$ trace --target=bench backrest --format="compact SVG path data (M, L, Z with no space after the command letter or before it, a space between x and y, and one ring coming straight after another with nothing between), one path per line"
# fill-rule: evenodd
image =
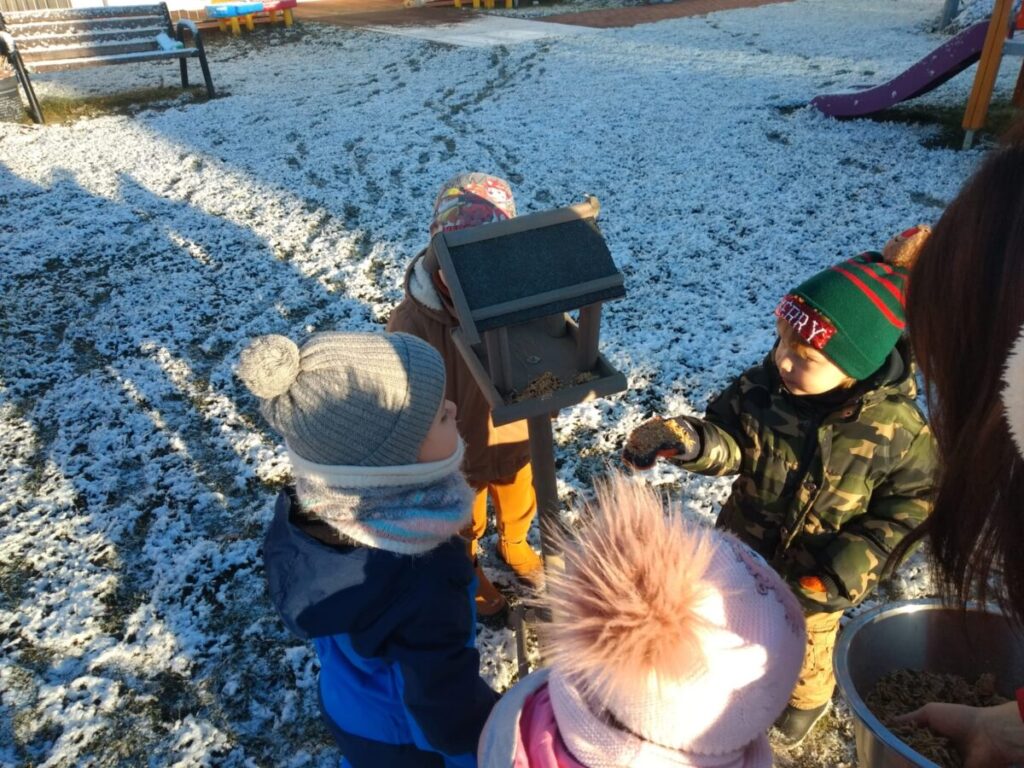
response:
M166 3L149 5L120 6L7 12L0 12L0 29L9 32L14 38L23 60L31 69L34 62L45 62L50 66L62 61L71 64L77 59L134 54L161 50L155 36L161 33L174 34Z

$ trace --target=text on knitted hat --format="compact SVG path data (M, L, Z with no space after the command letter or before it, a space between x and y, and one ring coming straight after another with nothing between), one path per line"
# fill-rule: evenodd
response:
M802 339L809 345L819 350L823 349L829 340L836 332L835 326L823 315L805 304L797 295L786 295L780 302L774 312L775 316L788 322Z
M805 281L782 299L774 314L790 323L806 342L821 351L841 325L848 333L852 328L839 321L851 321L859 311L850 302L852 295L858 295L882 318L898 332L905 330L904 310L906 299L906 284L910 269L931 233L931 227L920 224L904 230L889 239L881 253L867 252L833 266ZM850 293L844 298L839 283L848 284ZM828 275L834 275L838 280L829 280Z

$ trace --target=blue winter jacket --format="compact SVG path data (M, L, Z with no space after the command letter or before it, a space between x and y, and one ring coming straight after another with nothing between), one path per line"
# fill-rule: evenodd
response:
M312 640L321 664L320 689L323 710L332 723L343 732L390 745L412 745L421 750L438 753L451 768L475 768L477 739L498 695L479 677L479 655L475 647L475 576L462 540L456 536L422 556L401 555L365 546L330 545L306 532L294 514L299 507L291 491L279 494L274 517L264 541L264 556L270 596L287 627L300 638Z

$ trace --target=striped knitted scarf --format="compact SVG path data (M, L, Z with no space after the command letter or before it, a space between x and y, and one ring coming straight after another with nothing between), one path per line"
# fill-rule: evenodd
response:
M362 544L400 554L423 554L446 541L466 526L470 520L474 495L459 469L464 453L464 446L460 440L457 451L446 460L395 467L344 467L313 464L291 452L298 499L304 513L324 522L341 535Z

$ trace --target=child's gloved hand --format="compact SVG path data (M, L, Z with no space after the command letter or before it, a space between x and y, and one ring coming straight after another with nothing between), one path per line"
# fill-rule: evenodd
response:
M697 458L700 451L700 438L698 432L686 418L666 419L656 416L635 429L630 435L623 450L622 459L629 465L640 470L650 469L659 456L685 462Z

